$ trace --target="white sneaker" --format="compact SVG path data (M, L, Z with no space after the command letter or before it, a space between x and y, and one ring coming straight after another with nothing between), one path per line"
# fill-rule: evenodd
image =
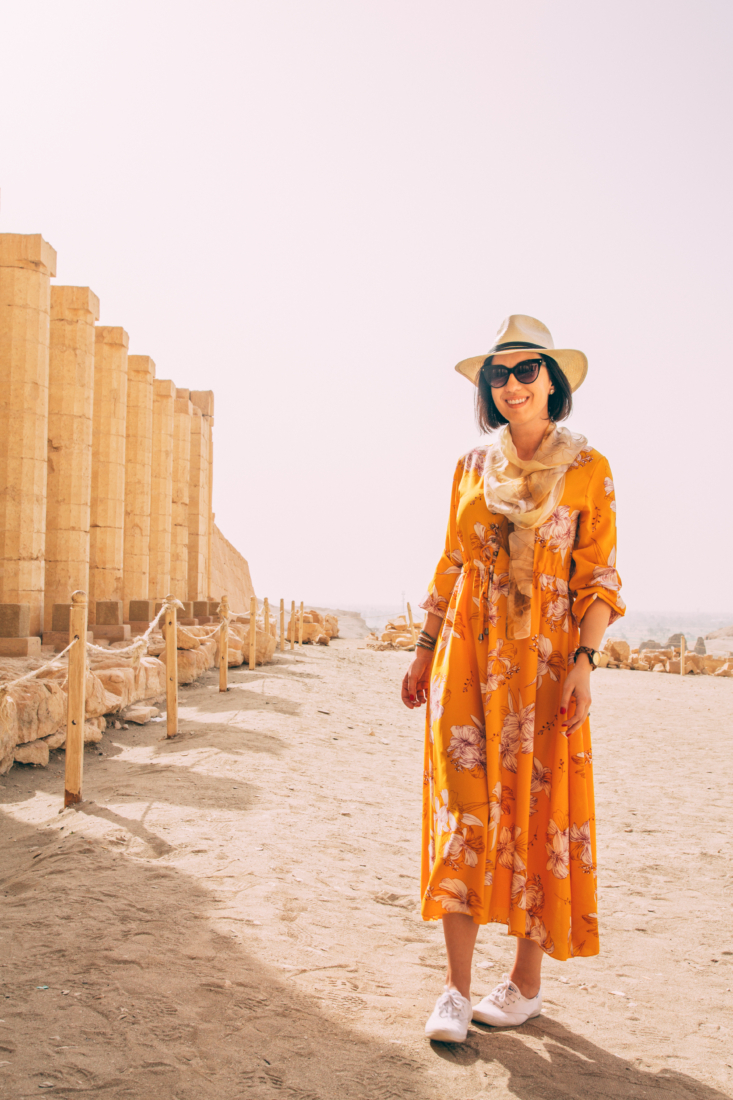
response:
M456 988L447 988L438 999L434 1009L425 1027L425 1034L428 1039L445 1042L463 1042L466 1038L472 1010L471 1002L460 994Z
M542 1009L542 993L541 988L535 997L530 999L524 997L514 983L505 974L501 983L474 1007L472 1014L472 1019L496 1027L516 1026L523 1023L530 1018L538 1016Z

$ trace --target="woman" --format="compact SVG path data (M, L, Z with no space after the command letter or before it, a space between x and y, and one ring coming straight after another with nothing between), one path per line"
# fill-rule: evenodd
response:
M425 626L402 687L402 699L410 709L427 703L422 862L422 919L443 921L448 964L445 988L425 1029L429 1039L463 1042L470 1018L498 1026L519 1024L541 1012L541 967L544 953L558 959L598 953L594 803L589 722L591 676L606 627L624 612L616 566L615 492L608 463L583 437L557 425L572 409L572 394L587 374L587 358L579 351L554 350L551 335L541 321L515 314L505 321L489 354L460 362L456 369L476 384L477 419L482 430L501 428L493 444L475 449L459 461L454 478L446 546L424 602ZM509 975L474 1008L470 1000L471 961L479 924L502 922L517 939L515 963Z

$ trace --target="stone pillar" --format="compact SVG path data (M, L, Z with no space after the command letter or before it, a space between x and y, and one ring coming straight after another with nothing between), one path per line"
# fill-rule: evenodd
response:
M150 585L150 534L153 434L153 387L155 375L155 364L149 356L130 355L128 359L128 396L126 442L124 532L123 597L124 608L129 618L129 601L146 599Z
M187 389L177 389L174 410L173 464L172 471L172 526L171 549L171 593L182 602L188 602L188 586L189 494L192 406Z
M210 596L213 528L212 496L213 484L213 429L214 395L212 391L191 391L191 400L194 406L199 409L202 415L201 436L202 465L200 469L201 479L198 507L202 532L201 549L203 556L200 596L190 596L190 599L203 598L208 600Z
M90 526L89 616L90 625L96 624L96 602L121 601L123 596L123 553L126 430L129 335L120 327L97 326L95 334L94 384Z
M99 299L88 287L53 286L51 291L48 444L48 478L45 557L44 631L52 631L53 605L69 603L73 591L88 591L94 376L95 322L99 317Z
M153 387L152 483L151 488L150 553L150 575L149 594L151 600L162 600L170 593L171 567L173 458L174 414L176 387L172 381L155 379Z
M208 494L208 442L205 422L200 410L194 405L192 410L191 431L189 497L188 518L188 600L196 602L207 598L206 588L206 560L207 528L206 505Z
M45 559L50 301L50 277L55 276L56 252L40 235L6 234L0 234L0 604L29 605L28 632L34 636L40 635L42 627Z

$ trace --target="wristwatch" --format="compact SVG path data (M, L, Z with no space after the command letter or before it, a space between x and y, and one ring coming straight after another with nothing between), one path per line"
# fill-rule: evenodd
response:
M591 672L599 666L600 658L598 651L590 647L584 646L580 646L574 651L573 658L574 663L577 663L577 658L579 654L584 653L587 655L590 664Z

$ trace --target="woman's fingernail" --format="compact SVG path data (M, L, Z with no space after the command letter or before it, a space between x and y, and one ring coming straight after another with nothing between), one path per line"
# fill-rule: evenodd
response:
M565 707L561 707L560 709L560 713L563 714L567 713L566 712L566 708Z

